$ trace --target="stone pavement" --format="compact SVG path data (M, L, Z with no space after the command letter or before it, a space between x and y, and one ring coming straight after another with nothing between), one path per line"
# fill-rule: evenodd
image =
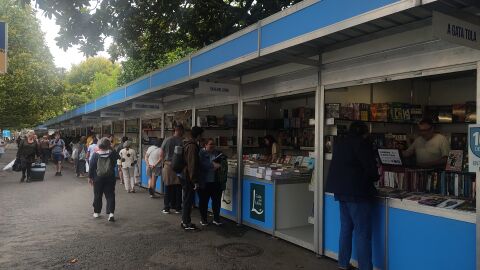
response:
M74 177L71 166L67 165L62 177L55 177L53 165L47 167L46 180L42 182L19 183L21 173L0 171L0 269L193 269L197 270L206 269L310 269L323 270L336 269L335 261L324 258L319 260L312 252L244 226L238 227L234 223L228 222L221 228L210 226L195 232L184 232L180 227L180 216L175 214L162 215L163 199L150 199L144 189L137 188L137 193L129 195L119 183L116 188L116 222L112 223L107 222L105 212L100 219L92 219L92 188L88 185L87 180ZM260 254L252 257L229 256L218 252L220 245L243 243L259 248ZM0 160L0 170L14 158L16 150L10 146L6 153ZM194 209L193 220L198 224L199 218L198 211Z

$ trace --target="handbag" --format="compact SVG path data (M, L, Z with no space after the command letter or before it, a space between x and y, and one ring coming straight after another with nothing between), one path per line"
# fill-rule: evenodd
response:
M18 172L22 171L23 168L22 163L20 159L21 158L17 158L17 160L16 158L12 167L12 170Z

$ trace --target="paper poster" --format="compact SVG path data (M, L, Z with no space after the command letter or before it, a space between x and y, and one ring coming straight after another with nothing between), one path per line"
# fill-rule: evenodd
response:
M233 211L233 183L232 178L228 177L227 180L226 184L226 188L223 192L222 195L221 204L221 208L229 211Z
M378 152L380 160L383 165L393 165L400 166L402 165L402 161L400 155L400 153L398 149L378 149Z
M263 222L265 222L265 187L266 186L257 184L251 183L250 188L250 218Z

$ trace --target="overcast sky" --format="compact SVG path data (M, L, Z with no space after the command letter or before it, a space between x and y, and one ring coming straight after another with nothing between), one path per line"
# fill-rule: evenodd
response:
M82 61L87 58L78 50L78 46L69 48L67 51L64 51L56 45L55 39L59 30L59 26L55 22L54 18L49 19L43 15L41 10L37 12L36 17L38 18L41 24L41 28L45 35L45 39L50 51L54 58L55 65L69 70L72 64L78 64ZM101 52L97 55L104 56L109 58L108 52ZM108 47L112 40L107 38L105 48L109 48Z

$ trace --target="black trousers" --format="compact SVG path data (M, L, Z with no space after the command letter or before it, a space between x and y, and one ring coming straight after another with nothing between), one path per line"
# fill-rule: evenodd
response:
M106 209L106 214L114 213L115 209L115 186L116 182L115 179L100 179L94 181L94 198L93 205L95 213L101 213L102 207L102 200L104 194L107 202Z
M172 208L178 211L181 211L182 207L182 186L178 184L179 185L170 185L165 187L164 206L164 210L168 211Z
M78 177L81 173L82 175L86 173L86 160L76 160L76 174Z
M47 164L50 157L50 149L41 149L42 161L43 163Z
M221 201L222 193L221 184L216 182L206 183L204 187L199 189L199 208L202 220L206 222L208 213L208 205L210 198L212 201L212 209L215 221L220 221L220 215Z
M182 223L185 224L190 224L191 222L191 213L193 205L195 194L194 185L189 182L184 184L182 188L183 190L183 198L182 219Z
M27 177L27 179L30 178L31 172L31 166L32 162L26 160L22 160L22 177Z

